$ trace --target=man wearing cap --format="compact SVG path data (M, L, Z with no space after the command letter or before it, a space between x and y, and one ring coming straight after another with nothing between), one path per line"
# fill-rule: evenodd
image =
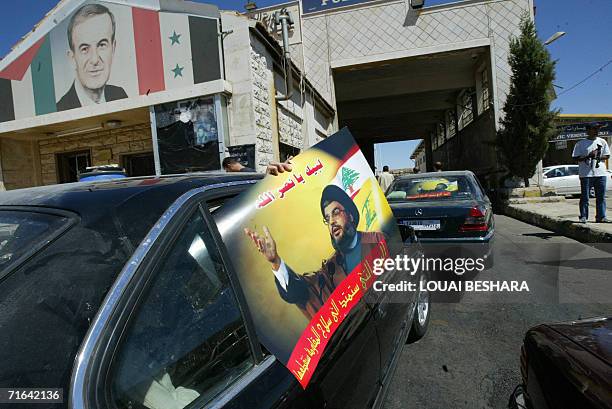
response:
M309 320L314 316L334 290L373 249L384 239L384 234L377 232L361 232L357 230L360 216L357 208L351 199L339 186L329 185L323 190L320 202L320 209L323 217L323 221L328 227L331 243L336 251L331 257L323 262L320 270L299 275L295 273L280 256L277 252L276 244L268 228L264 226L264 234L260 235L246 228L245 233L251 238L260 253L270 262L280 296L287 302L297 305Z
M581 187L581 196L579 206L580 213L579 220L582 223L586 223L588 219L589 195L591 187L594 187L596 199L596 222L601 223L608 223L606 216L606 203L605 199L607 174L607 169L605 160L610 157L610 150L606 140L597 136L601 125L597 123L591 123L586 126L588 137L577 142L574 148L572 156L579 164L579 175Z

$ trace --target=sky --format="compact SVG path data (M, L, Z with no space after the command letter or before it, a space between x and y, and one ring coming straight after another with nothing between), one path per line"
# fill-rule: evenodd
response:
M612 114L612 64L582 84L571 90L569 88L582 80L612 59L612 0L533 0L536 7L536 25L540 38L544 40L557 31L566 31L566 35L548 46L552 58L557 61L555 85L562 88L557 88L558 99L552 105L563 113L603 113ZM0 56L6 55L12 46L24 35L52 8L57 4L57 0L19 0L0 14ZM381 144L377 146L377 163L386 164L392 168L413 167L412 161L408 158L419 141L409 141L399 143ZM224 9L242 10L248 0L231 0L227 1L207 0L202 2L213 3ZM259 7L282 3L284 0L254 0ZM451 2L447 0L426 0L426 6Z

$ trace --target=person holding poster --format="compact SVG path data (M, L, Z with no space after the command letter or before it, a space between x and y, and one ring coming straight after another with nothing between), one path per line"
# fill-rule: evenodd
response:
M273 237L268 228L264 226L263 236L245 227L245 232L251 239L258 250L270 264L275 277L276 285L280 295L286 302L297 305L309 321L323 305L335 289L361 262L363 256L368 254L381 242L385 240L384 235L379 232L365 232L357 231L360 216L357 207L348 195L339 187L335 185L329 185L323 189L320 204L320 208L324 223L328 229L331 243L336 251L328 260L324 262L320 270L300 275L296 274L278 254L276 244Z
M107 84L110 77L116 45L115 35L116 29L115 18L108 8L100 4L85 4L75 12L70 19L67 31L69 49L67 53L75 70L75 80L69 90L57 103L57 109L61 111L126 98L127 95L123 88Z
M232 260L261 343L286 366L303 387L307 386L329 341L353 308L364 308L359 302L369 294L375 279L373 267L375 259L393 258L403 250L403 242L391 210L370 166L348 130L344 129L282 164L270 164L266 170L269 175L245 192L215 211L214 218ZM367 316L360 314L358 320Z

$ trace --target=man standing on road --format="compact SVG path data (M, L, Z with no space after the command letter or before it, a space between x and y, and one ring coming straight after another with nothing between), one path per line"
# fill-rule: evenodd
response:
M581 194L579 206L580 213L579 222L586 223L588 219L589 195L591 187L594 187L596 199L596 222L601 223L610 223L606 217L606 204L605 195L606 191L607 169L605 160L610 157L610 150L606 141L598 136L598 131L601 125L597 123L593 123L586 125L588 137L577 142L574 148L572 156L579 164L579 174L581 189Z
M384 167L383 165L383 172L379 175L378 180L383 192L386 192L388 188L392 183L394 181L394 177L393 175L389 173L389 167L385 165Z

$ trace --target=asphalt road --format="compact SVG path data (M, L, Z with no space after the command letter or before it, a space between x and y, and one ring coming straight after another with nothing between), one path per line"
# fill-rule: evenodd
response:
M504 216L496 216L495 264L492 270L481 273L476 279L489 278L504 280L527 279L531 292L528 294L490 294L474 296L466 293L459 303L437 303L432 306L429 330L423 339L405 347L384 405L385 409L427 408L438 409L469 408L506 408L510 393L520 381L519 362L520 347L526 330L536 324L612 314L611 279L607 277L612 263L612 254ZM584 300L594 300L599 303L583 304Z

